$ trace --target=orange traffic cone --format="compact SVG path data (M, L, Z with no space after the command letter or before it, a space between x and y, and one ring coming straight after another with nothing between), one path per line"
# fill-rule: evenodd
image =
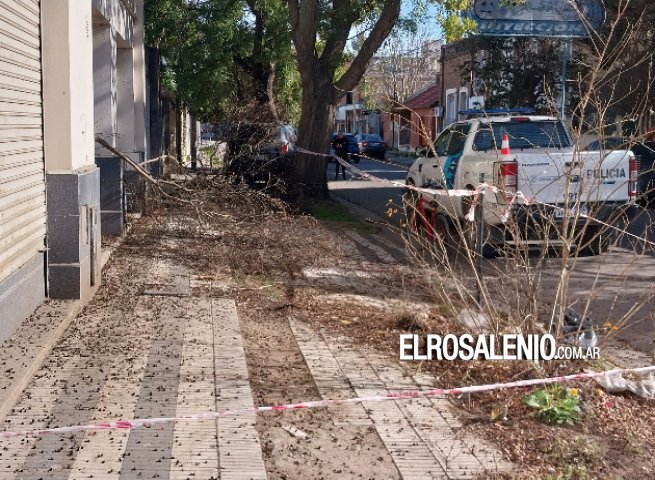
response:
M508 134L506 132L503 136L501 148L501 156L508 156L510 155L510 151Z

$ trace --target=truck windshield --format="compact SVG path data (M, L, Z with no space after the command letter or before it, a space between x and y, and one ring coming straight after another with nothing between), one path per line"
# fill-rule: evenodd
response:
M479 151L483 151L495 149L500 149L504 133L508 133L510 149L551 148L561 148L570 146L570 140L563 125L557 121L511 121L507 122L482 123L475 137L473 148Z

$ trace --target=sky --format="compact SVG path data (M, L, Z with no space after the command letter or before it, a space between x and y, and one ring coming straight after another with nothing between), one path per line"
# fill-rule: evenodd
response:
M418 3L424 5L424 12L418 21L421 32L421 38L428 40L439 39L443 40L443 32L437 21L437 14L438 10L435 4L428 0L401 0L401 10L400 19L406 19L413 18ZM410 39L411 33L398 28L401 38L406 41L400 41L404 44L411 43ZM354 39L359 31L363 29L362 27L352 28L350 38Z
M425 0L418 0L425 5L426 11L422 21L423 25L427 27L431 34L430 37L434 39L443 39L443 32L437 21L437 8L435 4L431 2L425 2ZM410 17L417 2L416 0L401 0L401 17Z

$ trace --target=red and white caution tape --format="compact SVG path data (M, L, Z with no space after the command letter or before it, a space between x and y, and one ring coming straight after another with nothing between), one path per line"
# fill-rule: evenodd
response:
M465 196L476 196L480 194L495 193L501 192L496 186L484 183L480 184L473 190L453 189L448 190L444 189L434 189L418 187L401 182L377 177L361 170L353 166L348 162L333 154L323 154L312 152L302 149L297 149L298 152L319 156L332 157L353 173L360 177L373 181L385 183L427 195L460 197ZM513 196L500 218L503 224L509 220L511 214L511 210L517 200L521 200L523 205L535 204L544 206L554 210L561 207L540 201L534 198L526 197L522 192L518 191ZM586 214L579 213L579 217L583 218L650 246L655 247L655 242L645 238ZM474 222L474 209L471 209L465 218L469 221Z
M73 433L87 431L121 429L131 429L141 427L148 427L158 424L177 422L201 421L248 414L318 408L336 405L354 404L358 403L423 398L445 395L460 395L512 388L518 388L539 385L543 385L612 376L624 373L641 373L655 370L655 365L637 368L623 369L617 369L601 372L590 372L561 376L517 381L446 389L415 390L364 397L341 399L330 399L297 403L291 404L244 408L219 412L204 412L187 416L165 417L113 421L93 424L18 431L0 431L0 439L19 437L32 437L58 433Z

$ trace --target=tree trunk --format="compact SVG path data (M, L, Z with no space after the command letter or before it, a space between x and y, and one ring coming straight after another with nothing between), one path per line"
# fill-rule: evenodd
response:
M183 156L182 143L183 135L182 131L183 125L182 117L183 113L182 105L180 101L176 99L176 113L175 111L176 119L175 127L176 141L176 155L178 164L181 165L183 164Z
M265 121L279 122L279 118L274 98L274 89L273 91L275 76L274 64L265 65L257 62L254 67L252 75L254 81L255 95L258 105L258 115L265 115Z
M333 97L333 85L325 79L330 77L317 74L303 86L302 108L298 131L297 147L311 152L324 154L328 152L331 120L334 112ZM297 189L294 193L298 196L321 197L328 197L326 170L327 157L297 152L294 173L294 184Z
M195 116L190 116L190 143L191 165L191 169L195 171L197 168L197 146L196 142L197 132L197 125Z

